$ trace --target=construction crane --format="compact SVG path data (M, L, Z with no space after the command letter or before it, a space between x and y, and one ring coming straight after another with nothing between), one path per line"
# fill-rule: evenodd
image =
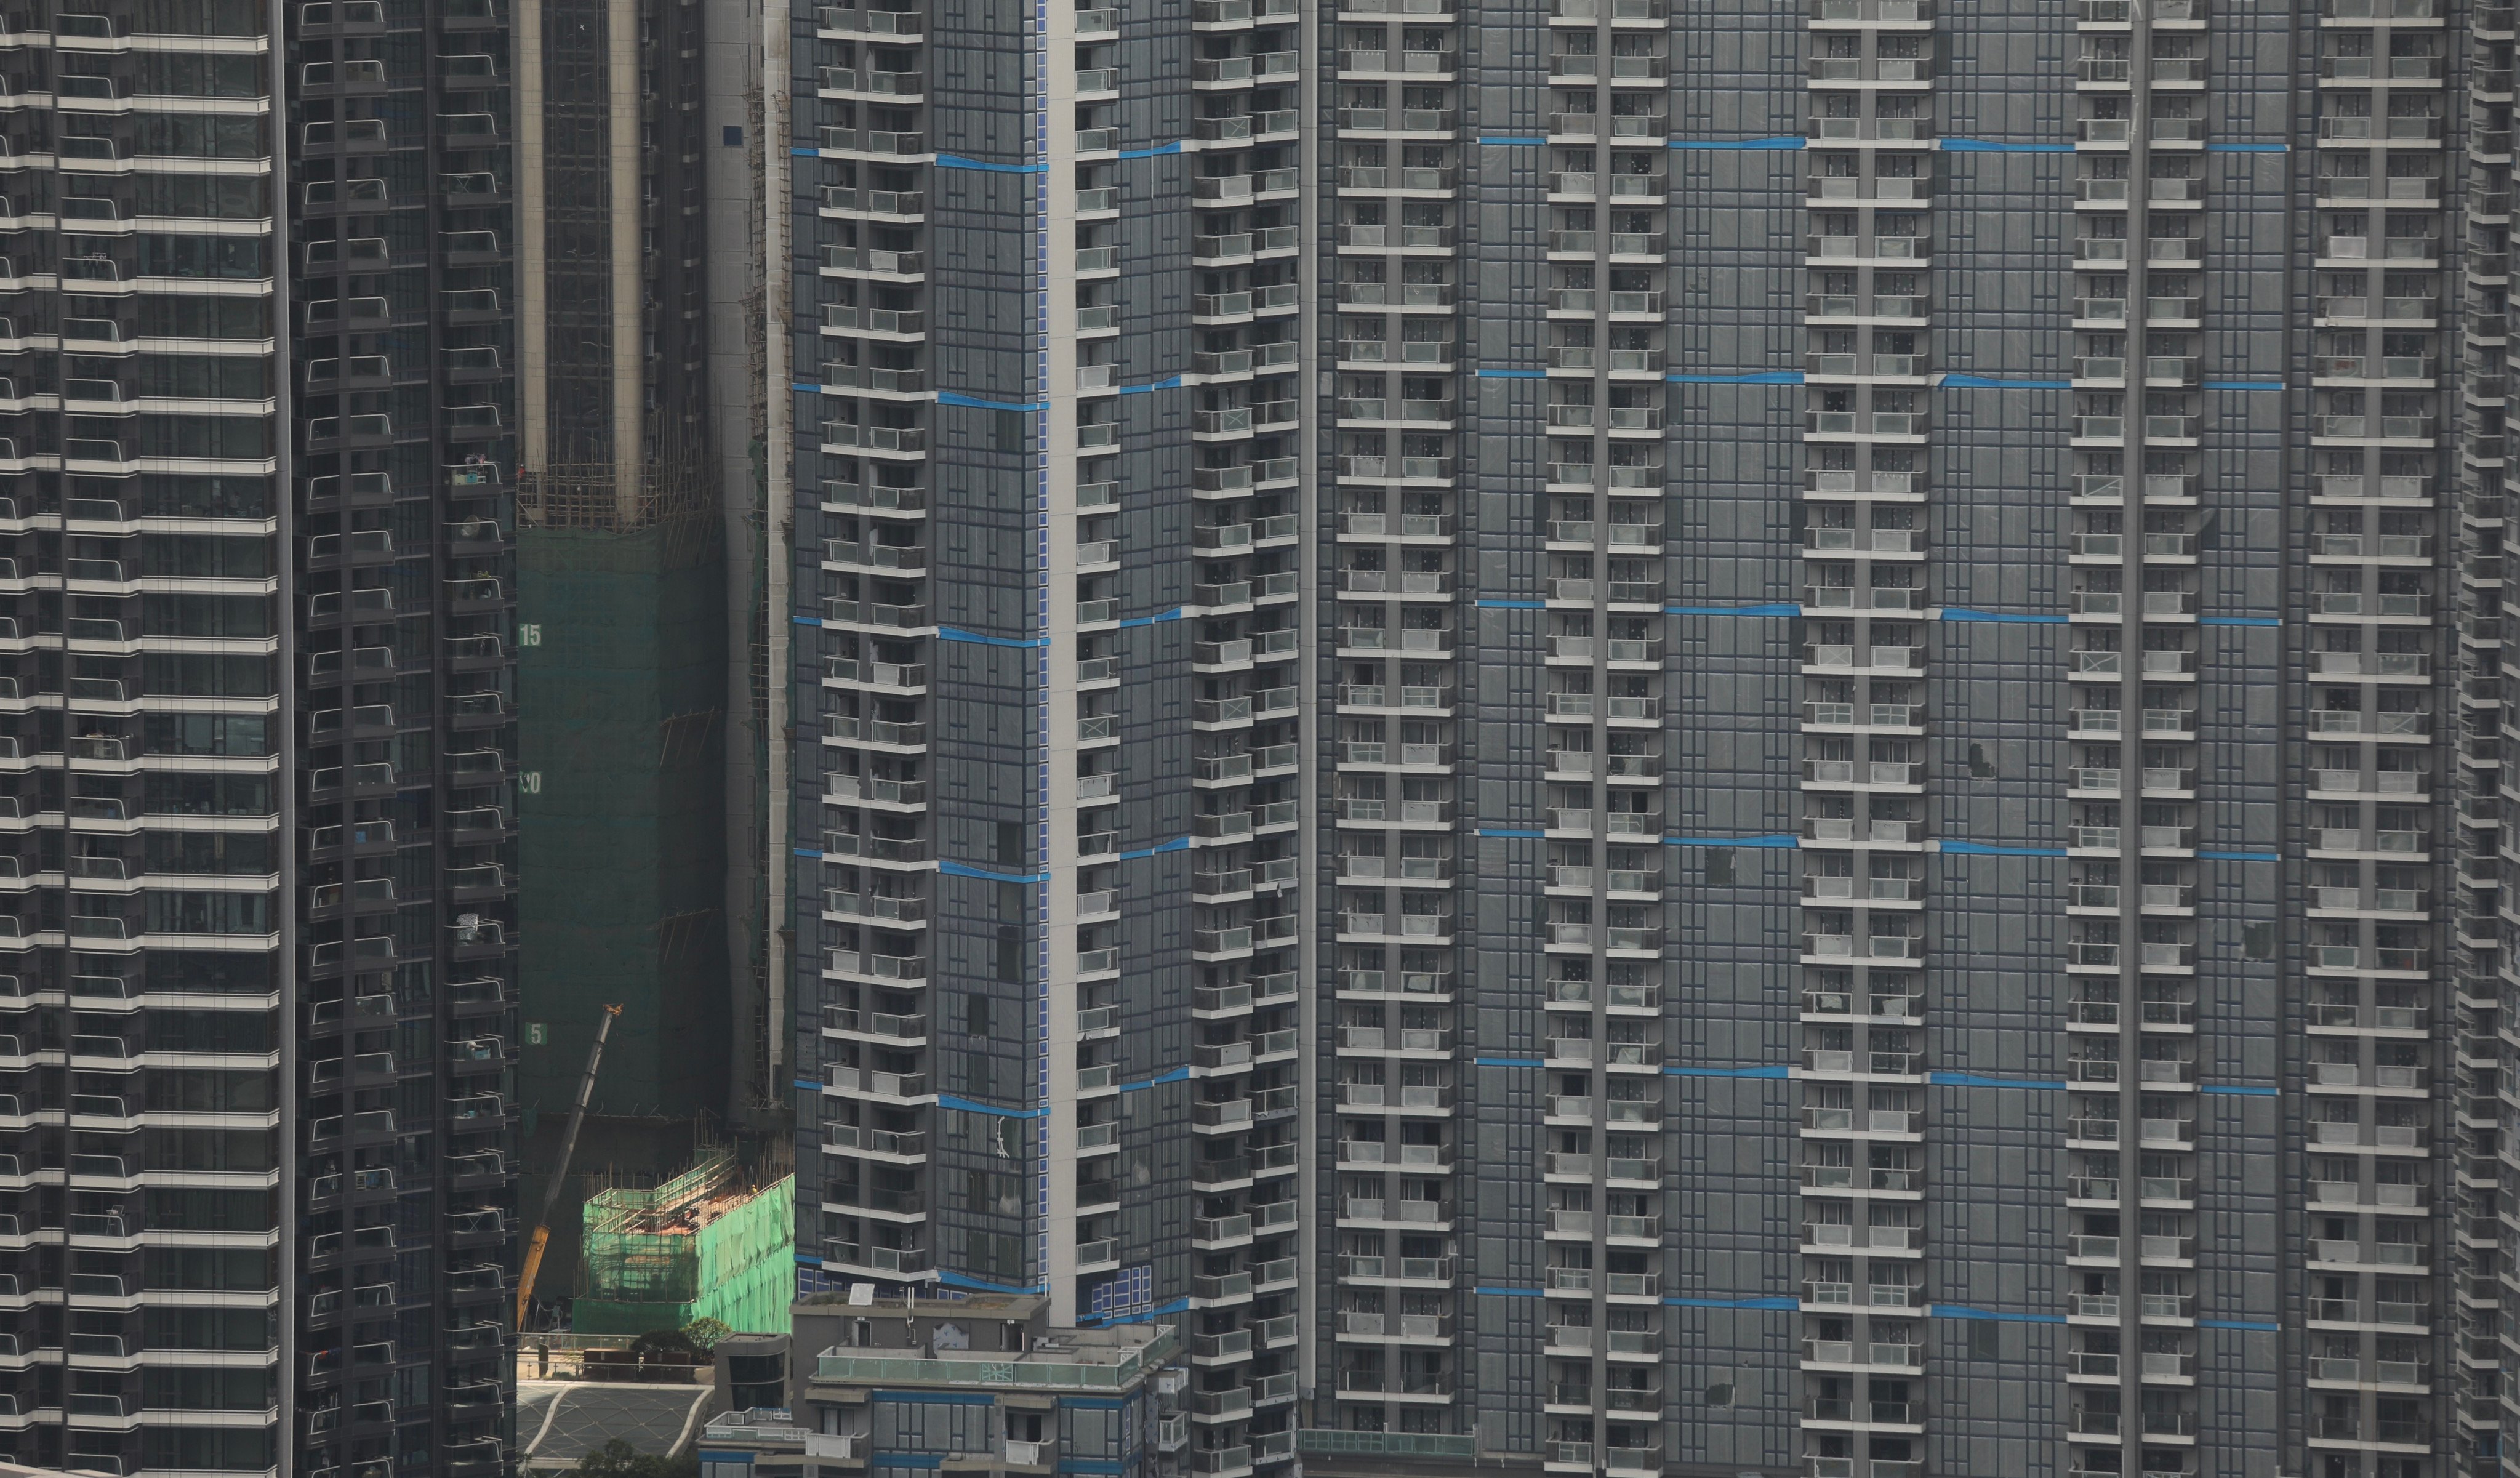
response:
M623 1006L606 1004L560 1149L558 1161L551 1172L542 1207L525 1252L517 1298L516 1328L522 1333L531 1293L549 1238L552 1216L564 1187L567 1168L588 1105L610 1026L623 1010Z

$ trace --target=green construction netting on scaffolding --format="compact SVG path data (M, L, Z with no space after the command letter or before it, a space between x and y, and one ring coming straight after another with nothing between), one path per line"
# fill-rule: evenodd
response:
M752 1188L731 1155L720 1153L652 1190L602 1190L587 1202L580 1290L572 1303L572 1326L579 1333L639 1334L713 1318L739 1333L788 1332L793 1290L793 1176Z
M596 1114L691 1118L724 1111L730 1033L724 887L725 803L723 712L728 693L724 576L713 519L688 515L630 529L527 526L519 531L520 965L520 1017L529 1024L518 1073L521 1103L538 1117L565 1114L577 1089L602 1005L622 1004L589 1105Z

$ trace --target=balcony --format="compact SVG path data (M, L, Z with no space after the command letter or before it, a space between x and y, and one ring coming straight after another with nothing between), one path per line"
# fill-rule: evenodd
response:
M1803 1128L1814 1133L1867 1136L1902 1136L1920 1133L1922 1114L1916 1110L1822 1106L1816 1105L1802 1109Z
M1804 1339L1800 1358L1805 1365L1889 1367L1894 1369L1912 1368L1919 1365L1920 1347L1912 1344L1876 1341L1866 1343L1838 1340Z
M1917 1250L1922 1246L1922 1229L1891 1226L1865 1226L1812 1223L1804 1225L1803 1245L1822 1252L1860 1249L1899 1252Z
M1433 1342L1451 1340L1455 1322L1450 1316L1345 1312L1340 1317L1340 1337L1398 1342L1417 1341Z
M843 1093L909 1103L926 1102L929 1097L927 1076L922 1073L886 1072L840 1065L830 1065L825 1068L825 1082L829 1088Z
M1337 1394L1343 1398L1371 1398L1374 1397L1449 1401L1455 1394L1455 1383L1450 1375L1412 1371L1392 1372L1369 1369L1342 1369L1337 1376ZM1446 1440L1439 1437L1419 1437L1418 1441L1428 1444L1429 1452L1451 1452L1433 1446ZM1375 1436L1398 1436L1402 1434L1370 1434ZM1316 1435L1307 1429L1307 1440ZM1461 1454L1466 1459L1470 1454Z
M1337 1096L1340 1105L1358 1109L1391 1109L1402 1111L1450 1112L1454 1103L1454 1090L1449 1087L1430 1085L1388 1085L1377 1082L1352 1082L1338 1083ZM1591 1099L1579 1099L1589 1114Z
M890 1276L915 1275L925 1271L929 1265L924 1249L917 1246L889 1246L833 1240L823 1243L825 1261Z

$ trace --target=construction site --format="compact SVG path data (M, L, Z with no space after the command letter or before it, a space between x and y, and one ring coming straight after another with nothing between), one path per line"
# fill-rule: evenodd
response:
M525 479L519 500L520 614L530 621L520 654L521 745L527 777L522 834L522 1047L518 1074L525 1142L524 1203L538 1204L562 1173L532 1327L636 1335L708 1316L746 1332L784 1328L792 1280L791 1147L782 1125L764 1134L740 1108L751 1097L741 985L750 984L759 940L729 939L728 597L720 509L687 459L668 456L629 487L609 464L551 469ZM593 1079L583 1082L598 1025L608 1007L620 1006ZM575 1144L563 1147L564 1122L583 1086L588 1102Z
M730 1151L717 1151L683 1174L651 1188L615 1187L596 1191L583 1205L583 1248L572 1310L572 1331L579 1334L633 1334L682 1328L705 1319L743 1332L786 1332L793 1291L793 1172L769 1179L745 1166Z
M569 1215L582 1215L582 1246L570 1276L558 1276L554 1320L528 1323L518 1344L518 1429L524 1474L569 1472L616 1438L645 1453L676 1453L689 1442L712 1400L710 1349L730 1333L783 1335L791 1331L793 1177L791 1156L749 1165L730 1147L706 1149L689 1170L654 1185L603 1184L603 1176L571 1177L586 1188L562 1198Z
M521 738L530 787L521 863L533 878L526 899L527 1044L522 1069L527 1101L573 1094L601 1003L625 1005L598 1089L599 1117L683 1120L726 1110L730 1025L727 1009L724 581L716 509L679 476L652 480L625 510L614 500L610 478L548 475L530 480L520 497L519 584L532 631L520 653L520 705L533 715Z
M656 162L701 150L699 11L647 1L553 0L518 28L518 352L536 371L518 381L518 610L520 1202L538 1207L522 1328L640 1335L713 1317L738 1329L783 1328L791 1270L789 1108L778 1083L772 996L767 731L774 710L766 640L759 304L747 295L759 257L757 212L704 209L701 186L659 192ZM711 197L755 199L757 159L732 152L704 173ZM738 66L713 85L749 86L759 70Z

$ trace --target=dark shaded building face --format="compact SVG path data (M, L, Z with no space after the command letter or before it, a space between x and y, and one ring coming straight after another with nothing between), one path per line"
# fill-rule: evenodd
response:
M505 1L178 2L17 11L0 36L0 536L11 550L0 591L0 1186L11 1303L0 1314L0 1451L24 1463L137 1471L497 1472L507 1418L502 1335L514 1217L507 1184L515 767L510 695L509 93Z
M701 7L630 0L552 0L518 33L518 66L537 90L518 150L520 632L520 755L537 776L521 863L537 881L526 895L523 1016L540 1028L519 1060L524 1112L549 1127L528 1147L527 1194L550 1164L604 1005L623 1006L592 1100L588 1160L663 1176L683 1170L688 1135L658 1135L656 1120L726 1115L730 1080L742 1080L741 1113L759 1109L766 1027L749 958L738 984L729 978L728 765L752 765L745 714L730 722L730 683L750 684L749 651L728 649L728 577L719 489L709 474L703 301L709 224L702 213ZM717 225L719 253L749 262L750 225L731 211ZM768 910L741 885L740 955ZM749 509L749 480L723 491Z

